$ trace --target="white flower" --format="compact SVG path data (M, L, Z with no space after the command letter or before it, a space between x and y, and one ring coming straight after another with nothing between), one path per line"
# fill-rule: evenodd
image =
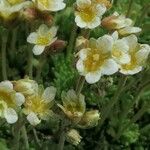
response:
M22 93L24 96L28 96L33 95L36 93L37 93L38 89L38 85L36 81L32 80L28 79L30 78L24 78L26 79L21 79L17 81L13 81L15 91Z
M75 14L75 21L78 27L79 26L81 28L87 28L92 29L100 25L101 23L101 18L104 13L105 13L106 9L105 5L103 4L98 4L94 2L91 0L77 0L77 6Z
M63 1L65 0L32 0L35 4L37 8L43 11L45 10L50 11L55 11L53 12L58 11L64 9L66 5Z
M128 52L129 51L129 47L125 40L121 39L118 39L118 33L117 31L113 33L112 36L114 38L114 42L112 50L112 56L116 62L123 64L128 63L130 60L130 56Z
M56 92L56 88L55 88L51 86L52 87L48 87L44 90L39 88L39 89L38 93L35 93L35 95L30 96L29 95L26 99L24 106L23 112L27 115L27 119L30 123L32 125L36 125L40 123L42 118L42 120L47 120L52 114L52 110L49 109L52 107L54 98L55 98Z
M81 94L77 95L75 91L74 90L70 90L66 93L67 92L62 92L62 98L63 106L59 104L58 105L66 115L69 119L76 123L76 122L80 121L81 118L85 112L86 106L84 99L85 97Z
M16 12L19 12L20 10L29 6L32 4L30 1L20 0L0 0L0 16L2 16L2 18L6 19L10 19L14 17Z
M131 35L122 39L126 41L126 42L129 47L129 52L130 58L131 58L129 62L125 64L120 64L120 72L124 74L128 74L132 75L137 73L141 71L142 70L145 63L147 59L150 52L150 46L146 44L139 44L137 40L137 37L135 35Z
M141 28L137 27L135 27L133 26L133 22L130 18L126 18L126 16L124 15L119 15L116 11L114 14L110 16L103 19L102 24L105 27L110 30L117 30L119 34L123 36L127 35L141 32Z
M99 81L102 75L111 75L118 71L118 66L111 56L114 40L112 37L113 36L105 35L104 36L97 39L97 40L92 38L92 39L89 40L89 45L87 48L83 49L78 53L79 57L79 60L78 60L76 65L77 69L81 75L85 76L86 81L91 84Z
M43 52L47 45L48 46L52 44L52 43L56 41L57 37L55 37L57 32L57 27L53 26L54 27L49 28L44 24L42 24L37 31L30 34L27 39L27 43L28 42L36 45L34 46L33 50L33 53L36 55L40 55L42 52L43 54Z
M18 120L18 116L15 109L17 109L17 107L19 107L24 103L25 99L23 95L22 94L15 91L14 92L13 85L10 81L2 81L4 82L0 82L0 117L5 118L9 124L14 123Z

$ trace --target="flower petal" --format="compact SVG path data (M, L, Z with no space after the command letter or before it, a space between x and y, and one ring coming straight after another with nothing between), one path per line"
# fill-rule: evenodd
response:
M97 9L97 13L99 16L100 17L106 12L106 8L104 4L98 4L96 8Z
M120 59L119 58L119 63L124 64L126 64L130 62L131 58L129 54L123 53Z
M128 36L122 39L122 40L126 40L125 41L129 47L129 51L134 51L138 44L138 40L136 36L135 35L131 35L129 36Z
M113 32L111 36L113 37L114 41L118 40L119 36L118 38L118 32L116 31L114 32Z
M125 35L138 33L142 31L142 29L138 27L132 27L131 26L123 28L118 31L120 35L124 36Z
M79 15L76 15L75 20L75 21L78 27L79 26L81 28L85 28L87 24L85 23Z
M112 59L108 59L103 66L102 70L102 74L107 75L111 75L117 72L118 70L118 64Z
M36 44L38 35L36 34L38 33L34 32L32 34L31 32L27 39L27 42L31 43Z
M101 77L101 72L93 72L95 73L90 73L86 74L85 78L88 83L91 84L95 83L99 81Z
M87 22L87 26L89 29L93 29L97 27L101 24L101 21L99 17L95 17L91 22Z
M83 49L79 51L78 54L81 60L85 60L86 56L87 58L88 49Z
M0 82L0 87L5 88L12 90L13 90L13 84L9 81L4 81Z
M150 46L147 44L142 44L141 46L141 50L140 50L136 53L136 57L139 64L141 64L145 62L148 57L148 56L150 52Z
M16 103L19 107L20 106L25 102L25 98L24 95L18 92L16 93L16 97L15 101L16 99Z
M112 51L113 42L114 42L113 38L112 37L108 35L104 35L103 37L98 38L97 42L98 44L99 49L103 50L103 52L107 52L105 53Z
M79 59L76 64L76 67L80 75L84 75L84 68L83 61L80 59Z
M45 46L40 45L36 45L33 47L33 51L34 55L38 55L42 54L45 48Z
M141 71L142 71L143 67L142 69L142 66L138 66L133 69L131 70L126 70L122 68L120 68L120 73L127 75L132 75L137 73Z
M48 87L45 89L43 94L42 97L46 102L50 102L50 101L54 100L56 93L56 88L52 86L50 87Z
M36 114L32 112L33 113L30 113L27 117L27 119L31 125L35 126L41 122L41 119L40 121Z
M13 108L8 108L4 110L4 116L7 122L11 124L15 123L18 119L18 116L16 112Z
M55 37L57 33L58 27L54 26L52 27L51 27L49 31L51 36Z

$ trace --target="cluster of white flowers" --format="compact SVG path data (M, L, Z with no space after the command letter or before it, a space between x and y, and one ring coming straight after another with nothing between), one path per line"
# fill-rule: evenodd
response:
M0 83L0 116L1 118L5 118L7 122L11 124L16 122L18 119L18 114L21 110L26 116L27 114L27 119L30 123L31 125L35 125L39 124L42 120L46 120L52 115L52 111L51 108L52 107L56 92L56 88L52 87L48 87L44 90L43 88L39 87L36 81L25 78L27 79L23 79L16 81L11 82L9 81L4 81Z
M13 85L10 81L2 81L4 82L0 82L0 116L1 118L5 118L7 122L11 124L16 122L18 120L18 116L17 111L19 111L19 108L20 110L22 104L24 103L25 99L24 95L20 93L15 91Z
M91 84L96 82L99 81L102 75L111 75L115 73L119 70L122 74L127 74L129 75L137 73L141 71L145 62L147 59L150 52L150 46L146 44L139 44L135 35L131 35L123 38L122 39L118 39L118 35L117 31L110 35L105 35L97 39L92 38L89 40L87 45L78 52L79 59L77 62L76 66L80 74L80 75L85 76L86 81Z

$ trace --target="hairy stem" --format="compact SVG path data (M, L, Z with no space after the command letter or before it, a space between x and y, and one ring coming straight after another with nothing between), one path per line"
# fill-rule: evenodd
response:
M2 48L1 46L2 54L2 74L3 80L7 80L8 76L7 78L7 65L6 52L7 45L8 35L8 30L7 32L6 30L5 35L2 36Z
M128 10L126 16L127 17L129 17L131 12L133 1L134 0L130 0L129 3Z
M67 49L67 57L69 58L71 54L73 51L75 45L75 41L77 33L77 30L78 26L77 28L76 23L74 23L73 26L72 30L69 41Z
M102 119L100 121L100 127L108 117L111 111L111 110L113 107L117 102L121 93L122 93L123 88L126 82L126 78L127 79L124 75L120 80L117 87L118 87L113 97L105 108L102 109Z
M60 136L58 147L58 150L63 150L64 149L65 137L65 124L63 120L61 123L61 130L60 133L61 131Z
M78 96L81 92L83 88L85 82L85 78L82 76L81 75L77 82L76 91L76 92Z
M27 133L25 125L24 124L21 130L22 134L22 136L24 141L25 149L28 150L29 150L29 145Z

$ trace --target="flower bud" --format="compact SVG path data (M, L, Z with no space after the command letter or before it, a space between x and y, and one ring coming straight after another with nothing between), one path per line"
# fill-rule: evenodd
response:
M15 81L13 82L14 86L14 88L16 91L21 93L25 95L23 96L28 96L32 95L36 93L38 89L38 84L35 82L37 81L31 80L28 78L24 78L26 79L21 79L17 81Z
M70 143L74 145L78 145L80 142L82 138L77 130L73 129L72 129L68 131L66 135L66 140Z
M88 44L88 40L82 36L79 36L76 41L76 48L77 50L81 50L82 48L86 48Z
M96 126L98 123L99 118L100 120L100 114L98 110L90 110L92 111L88 111L85 113L80 121L78 126L81 128L90 128Z
M21 14L26 20L31 21L37 18L38 13L36 9L34 8L28 8L24 10L21 12Z
M112 16L105 17L102 21L101 25L107 29L109 30L116 29L116 24L114 20L118 18L118 17L114 15L110 15Z
M84 100L84 96L82 94L78 95L76 93L74 90L69 90L67 93L65 92L62 93L62 97L63 105L58 104L58 105L62 110L65 114L72 122L77 123L80 121L84 113L85 113L86 105Z

